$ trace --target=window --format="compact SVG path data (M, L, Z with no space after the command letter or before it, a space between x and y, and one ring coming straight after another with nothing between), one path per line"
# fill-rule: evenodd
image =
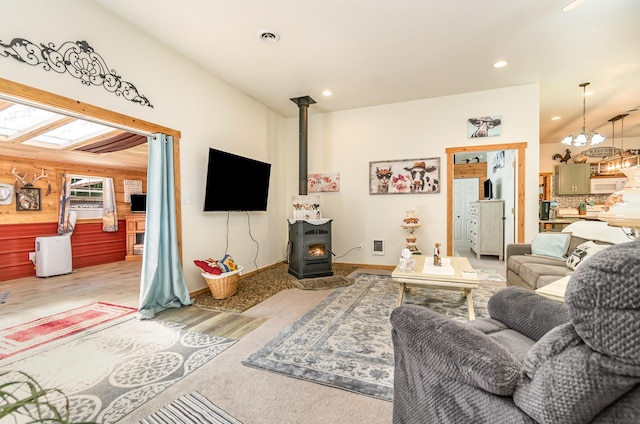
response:
M78 211L78 218L93 218L102 216L103 200L103 179L100 177L76 175L70 175L70 182L71 187L70 192L70 201L71 209Z

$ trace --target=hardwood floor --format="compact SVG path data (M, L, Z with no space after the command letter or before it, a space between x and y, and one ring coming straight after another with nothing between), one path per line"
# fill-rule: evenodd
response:
M9 292L5 303L0 304L0 329L9 327L99 301L134 307L138 307L141 261L121 261L112 263L77 269L71 274L44 278L30 277L7 281L0 283L0 294ZM188 330L235 339L239 339L265 321L243 315L209 310L193 307L185 307L162 311L154 318L185 324Z
M9 292L5 303L0 304L0 329L9 327L99 301L134 307L138 307L140 274L142 262L134 261L122 261L78 269L70 274L44 278L30 277L0 282L0 294ZM157 314L156 318L185 324L187 329L212 335L238 339L264 322L264 320L242 315L197 308L193 307L166 310ZM485 268L494 269L505 276L504 261L500 261L495 257L484 257L480 260L476 259L475 255L467 249L463 249L459 254L468 257L474 268Z

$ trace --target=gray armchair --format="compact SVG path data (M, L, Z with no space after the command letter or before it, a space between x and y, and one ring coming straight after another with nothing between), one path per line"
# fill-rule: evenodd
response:
M396 308L391 316L395 360L393 418L395 424L432 423L640 423L640 240L613 246L598 253L577 268L568 285L564 303L551 300L519 287L508 287L495 294L487 303L490 316L463 324L423 307L407 305Z

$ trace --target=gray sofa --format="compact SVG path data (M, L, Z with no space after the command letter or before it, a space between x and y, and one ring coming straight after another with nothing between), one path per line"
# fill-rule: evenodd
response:
M531 290L535 290L573 273L572 269L567 266L566 258L562 259L532 255L531 243L514 243L507 245L505 258L507 286L518 286ZM571 254L578 246L588 241L593 241L597 244L604 245L623 243L630 240L621 228L608 226L606 222L596 221L577 221L564 228L562 232L572 234L569 246L567 250L567 255Z
M568 284L564 303L551 300L519 287L508 287L493 295L488 304L489 317L460 323L425 307L406 305L394 308L391 317L395 362L393 412L393 424L436 423L442 424L481 423L640 423L640 278L640 240L613 246L599 252L575 270Z

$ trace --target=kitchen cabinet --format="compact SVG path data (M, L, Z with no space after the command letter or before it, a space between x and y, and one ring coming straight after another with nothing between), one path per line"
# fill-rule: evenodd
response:
M556 194L561 195L590 194L591 190L590 179L590 164L586 163L581 164L575 164L555 165L556 182Z
M471 216L469 228L470 244L471 250L475 252L479 260L482 255L494 255L499 257L499 260L503 260L504 254L504 200L484 200L471 203L470 212Z

